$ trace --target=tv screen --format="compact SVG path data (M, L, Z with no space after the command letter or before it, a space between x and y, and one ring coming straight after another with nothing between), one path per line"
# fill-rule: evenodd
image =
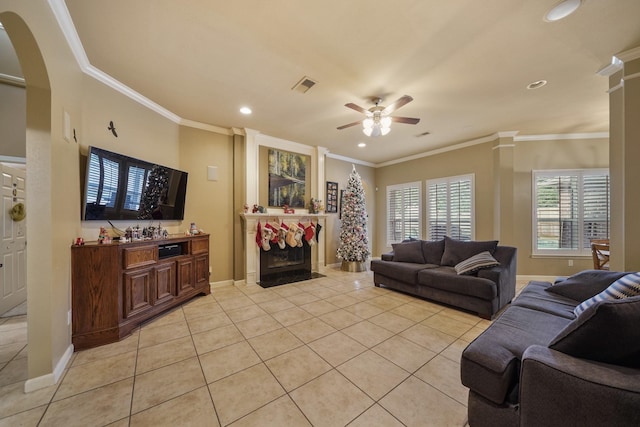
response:
M182 171L137 159L95 147L89 147L86 165L85 195L82 214L82 220L183 220L188 173Z

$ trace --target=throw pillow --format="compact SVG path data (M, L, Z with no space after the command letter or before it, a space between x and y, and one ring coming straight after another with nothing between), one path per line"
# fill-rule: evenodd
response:
M422 241L422 249L425 263L439 265L441 261L444 250L444 240L440 240L436 241Z
M394 253L393 259L394 261L415 263L424 264L425 262L422 251L422 242L418 240L395 244L392 244L393 249Z
M440 265L447 266L453 266L481 252L488 251L492 255L495 251L499 241L461 241L445 237L445 246Z
M615 281L630 273L628 272L618 272L602 270L585 270L567 278L547 288L546 291L572 299L576 301L583 301L594 296L605 289Z
M589 307L579 316L562 330L549 344L549 348L577 357L602 362L637 368L640 367L640 323L640 296L609 301L600 301Z
M621 299L640 295L640 272L625 275L613 283L603 291L575 307L574 312L576 316L578 316L589 307L600 301L603 301Z
M489 268L500 265L500 264L488 251L484 251L469 258L455 265L455 269L458 275L466 275L471 274L477 271L482 269Z

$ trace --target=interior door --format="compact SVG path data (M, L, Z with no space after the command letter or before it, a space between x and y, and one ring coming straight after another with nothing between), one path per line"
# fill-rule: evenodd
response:
M2 184L2 206L0 210L0 219L2 226L0 258L0 315L26 301L27 296L26 285L26 218L20 221L14 221L9 213L17 203L23 203L26 207L25 197L26 171L0 164Z

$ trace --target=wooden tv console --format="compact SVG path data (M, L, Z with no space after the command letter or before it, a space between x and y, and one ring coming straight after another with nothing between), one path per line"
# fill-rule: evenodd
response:
M141 323L186 301L199 294L210 294L209 273L209 235L202 234L193 236L177 236L159 240L146 240L128 243L99 244L94 242L72 247L72 341L76 351L118 341L129 334ZM158 256L162 250L163 256Z

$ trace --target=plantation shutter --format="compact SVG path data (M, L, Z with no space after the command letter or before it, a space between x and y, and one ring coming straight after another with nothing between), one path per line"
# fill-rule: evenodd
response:
M393 243L397 243L410 238L418 239L420 236L421 222L420 218L421 206L421 182L417 182L387 187L387 243L388 247Z
M427 229L428 240L439 240L447 236L459 240L472 240L474 236L474 224L473 175L466 175L427 181L428 222Z
M594 171L577 170L567 171L534 172L535 194L534 221L535 237L534 252L543 253L586 255L590 254L590 240L595 239L605 239L609 237L609 177L606 171Z
M609 222L610 214L610 196L609 192L610 186L609 178L608 174L588 174L584 176L583 219L584 217L583 230L583 248L589 249L591 240L596 239L605 239L609 237L610 226Z

